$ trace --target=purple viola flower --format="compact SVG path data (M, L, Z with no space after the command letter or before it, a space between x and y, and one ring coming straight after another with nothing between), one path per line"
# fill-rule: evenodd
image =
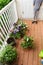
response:
M17 29L15 29L13 33L15 34L20 31Z
M17 27L18 31L21 27L21 24L20 23Z

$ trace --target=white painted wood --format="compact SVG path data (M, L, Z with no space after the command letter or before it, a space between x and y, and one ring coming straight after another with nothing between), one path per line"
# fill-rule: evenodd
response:
M17 9L19 18L23 18L28 19L26 18L30 19L33 19L34 15L34 11L33 0L16 0L17 5ZM43 4L42 4L39 15L39 19L43 20Z
M4 28L5 31L4 32L6 31L6 33L7 33L6 29L4 25L3 24L2 20L0 21L3 27L3 28L1 27L3 29Z
M0 40L4 45L7 44L5 42L8 37L10 33L9 29L12 27L14 23L16 23L18 19L18 16L17 16L16 3L15 0L13 0L1 10L0 10L0 24L2 24L0 25L0 29L2 31L2 33L0 32ZM6 37L5 39L4 36ZM7 33L5 34L5 32ZM4 22L4 25L3 22ZM8 17L6 18L6 17ZM2 21L2 20L4 20ZM1 26L1 25L3 25ZM4 34L4 36L3 35ZM2 40L2 39L4 39ZM4 16L4 17L3 16ZM1 19L2 18L2 19ZM3 27L2 27L3 26ZM2 38L2 39L1 38ZM3 41L4 40L4 41Z
M1 26L1 30L5 36L6 38L5 30L4 32Z

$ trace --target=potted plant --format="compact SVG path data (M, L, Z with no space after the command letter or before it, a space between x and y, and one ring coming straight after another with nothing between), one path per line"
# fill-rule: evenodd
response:
M16 31L14 30L15 37L17 33L17 36L20 35L19 37L22 38L25 34L26 30L25 29L25 24L19 24L18 26L17 24Z
M9 44L13 46L16 46L16 42L14 38L13 37L9 37L7 40L7 44Z
M33 38L28 36L24 36L24 38L22 42L21 43L21 47L23 47L25 49L29 48L33 48Z
M14 32L16 33L12 32L9 36L15 38L16 39L20 39L21 37L19 32Z
M0 0L0 10L4 7L11 1L13 0Z
M10 45L8 45L4 47L3 48L0 52L0 63L3 63L1 64L5 65L8 64L6 65L10 65L14 62L12 61L16 61L17 57L17 52L16 48L12 48L12 46Z
M22 21L20 28L19 26L19 31L21 35L21 38L24 37L25 33L26 35L27 28L26 23L25 25Z
M10 35L12 38L12 35L15 39L19 39L23 37L24 37L25 33L26 35L27 28L26 24L24 24L23 22L19 24L14 24L14 27L11 31L10 29L11 33Z
M39 54L40 60L42 65L43 63L43 50L41 50Z

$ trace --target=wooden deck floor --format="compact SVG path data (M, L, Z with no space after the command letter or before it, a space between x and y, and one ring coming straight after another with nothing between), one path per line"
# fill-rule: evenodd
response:
M36 23L32 24L32 22L28 20L24 20L25 24L26 22L29 27L30 31L27 33L29 34L34 38L34 42L36 43L34 43L36 47L34 50L23 50L20 46L21 39L20 41L19 41L17 49L19 54L19 56L18 65L41 65L39 55L40 50L43 49L43 21L39 21L38 24L34 24Z

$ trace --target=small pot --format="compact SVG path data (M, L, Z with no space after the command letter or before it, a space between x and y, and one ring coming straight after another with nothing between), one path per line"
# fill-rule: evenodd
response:
M43 59L39 60L41 61L41 64L43 64Z
M13 37L9 37L7 40L7 43L13 46L16 46L16 43L14 38Z

